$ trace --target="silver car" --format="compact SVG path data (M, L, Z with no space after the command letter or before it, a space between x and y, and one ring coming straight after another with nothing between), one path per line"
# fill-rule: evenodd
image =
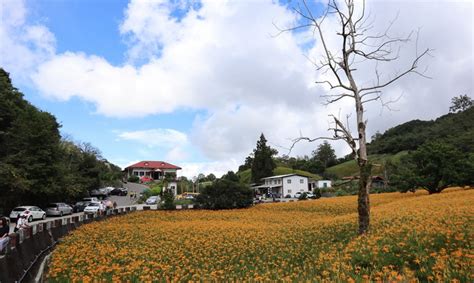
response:
M68 214L72 214L73 210L74 209L70 206L64 203L49 203L46 210L46 214L49 216L62 216Z

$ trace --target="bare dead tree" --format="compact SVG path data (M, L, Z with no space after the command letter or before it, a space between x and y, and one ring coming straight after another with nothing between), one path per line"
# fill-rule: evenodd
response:
M371 186L371 173L372 165L368 160L366 133L367 121L364 117L364 108L367 103L377 101L381 102L383 108L393 101L382 101L383 89L409 74L415 74L425 77L425 70L420 72L419 67L420 60L429 54L430 48L420 53L416 52L413 60L405 69L394 74L387 79L383 79L376 66L375 71L375 81L370 85L364 85L356 80L354 75L357 70L354 65L372 62L379 64L399 60L400 45L409 42L416 33L410 33L406 38L392 37L388 34L395 21L390 22L388 28L382 33L370 34L372 27L370 16L366 14L364 0L356 12L354 0L345 0L339 7L339 1L330 0L324 14L320 17L315 17L307 3L303 0L294 10L305 22L292 28L280 29L280 33L307 28L311 28L314 35L318 38L323 50L322 58L316 61L312 61L318 71L329 74L329 79L316 82L328 86L331 92L323 97L327 100L327 104L335 103L343 99L353 99L355 108L357 135L353 135L349 127L349 115L346 123L342 122L338 116L330 115L333 125L328 129L333 132L333 136L312 138L302 136L293 140L292 149L297 142L305 140L311 142L322 139L339 140L345 141L349 146L359 167L358 205L359 227L359 234L364 234L369 231L370 213L369 190ZM323 30L323 23L330 16L335 16L341 29L337 33L340 45L340 50L331 50Z

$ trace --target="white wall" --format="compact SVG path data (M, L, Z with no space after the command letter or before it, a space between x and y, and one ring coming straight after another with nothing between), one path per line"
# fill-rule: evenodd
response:
M330 180L319 180L321 181L317 181L317 184L318 188L328 188L332 186L332 185Z
M290 176L288 177L284 177L283 180L283 197L284 197L289 194L293 197L296 193L297 192L308 192L308 179L307 177L299 176ZM291 183L288 183L288 180L291 180ZM303 180L302 182L300 181Z

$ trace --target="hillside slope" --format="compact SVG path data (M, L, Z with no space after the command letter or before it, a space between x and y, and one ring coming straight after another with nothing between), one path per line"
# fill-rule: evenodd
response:
M377 165L373 167L372 174L374 175L383 175L384 164L389 161L394 162L398 162L403 155L407 154L407 151L403 151L396 154L377 154L369 155L369 160ZM326 169L326 172L333 174L340 178L347 176L352 176L359 175L359 169L354 159L346 162L336 165Z
M474 152L474 106L469 109L458 113L451 113L440 117L435 120L427 121L413 120L397 126L388 130L371 142L368 146L369 154L395 154L401 151L410 150L415 150L421 145L426 142L435 140L445 142L453 145L465 152Z

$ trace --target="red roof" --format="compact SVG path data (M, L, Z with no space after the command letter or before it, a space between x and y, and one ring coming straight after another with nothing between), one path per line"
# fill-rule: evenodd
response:
M131 165L125 168L140 168L159 169L173 169L180 170L181 168L172 164L166 162L160 161L142 161L135 164Z

